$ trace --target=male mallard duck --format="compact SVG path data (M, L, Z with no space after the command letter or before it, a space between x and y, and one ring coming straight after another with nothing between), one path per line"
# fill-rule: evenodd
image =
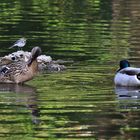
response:
M3 83L23 83L27 81L32 79L36 74L38 71L38 67L37 58L41 53L41 49L38 47L34 47L31 52L31 56L29 60L27 61L29 62L22 61L14 62L4 66L0 69L0 82Z
M115 85L120 86L140 86L140 68L136 68L130 67L130 63L126 60L121 60L120 63L120 68L117 72L114 79Z
M19 48L20 48L24 47L26 43L26 39L25 38L21 38L15 42L14 45L13 45L10 47L8 48L12 48L16 46Z

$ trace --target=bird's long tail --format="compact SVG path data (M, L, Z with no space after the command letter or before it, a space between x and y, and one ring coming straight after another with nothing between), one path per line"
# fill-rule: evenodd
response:
M10 49L16 46L14 45L13 45L10 47L8 48Z

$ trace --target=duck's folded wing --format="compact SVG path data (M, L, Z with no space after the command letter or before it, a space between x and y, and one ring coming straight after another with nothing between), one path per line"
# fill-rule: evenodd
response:
M126 68L124 69L123 69L119 72L123 74L131 75L131 76L140 74L140 68Z
M2 66L0 69L0 74L4 74L8 73L8 72L10 68L6 66Z

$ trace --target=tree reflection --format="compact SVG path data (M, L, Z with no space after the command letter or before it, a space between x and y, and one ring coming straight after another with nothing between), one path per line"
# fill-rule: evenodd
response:
M0 124L1 131L1 135L5 135L5 131L9 136L12 133L16 134L16 133L20 134L25 133L29 133L26 131L32 132L32 124L39 125L40 123L40 118L39 120L40 114L40 112L38 108L38 101L37 103L38 98L37 96L36 89L33 87L27 85L9 84L0 84L0 106L1 110L0 117L1 126ZM16 128L18 127L19 129Z

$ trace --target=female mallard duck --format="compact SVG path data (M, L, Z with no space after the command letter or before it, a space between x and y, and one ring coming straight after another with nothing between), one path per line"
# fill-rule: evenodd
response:
M130 65L128 61L127 60L124 60L120 61L120 68L117 72L115 76L114 81L116 86L140 86L140 68L136 68L130 67Z
M27 61L29 62L22 61L14 62L4 66L0 69L0 82L3 83L23 83L27 81L32 79L36 74L38 71L38 67L37 58L41 53L41 49L38 47L34 47L31 52L31 56L29 60Z
M3 57L0 57L0 65L3 66L1 65L6 65L11 63L15 61L17 62L18 61L23 61L27 62L31 56L31 52L23 51L22 50L20 51L14 52L10 54ZM52 60L51 56L41 55L40 54L37 58L37 62L40 63L45 63L43 64L50 63Z
M40 54L37 58L38 65L38 69L40 72L44 72L46 70L50 72L58 72L62 71L66 69L66 66L58 64L60 63L62 64L70 61L57 60L57 61L52 60L51 56L41 55ZM14 62L23 61L27 62L30 58L31 56L31 52L22 51L18 51L13 53L0 58L0 66L7 65Z

